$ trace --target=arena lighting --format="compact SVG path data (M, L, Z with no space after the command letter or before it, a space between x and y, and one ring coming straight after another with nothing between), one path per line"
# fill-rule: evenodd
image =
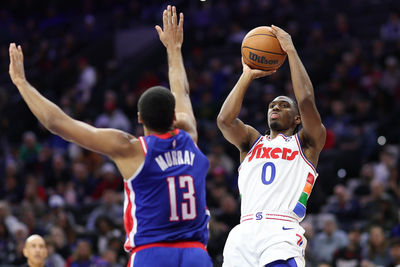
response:
M342 179L346 177L347 173L345 169L342 168L338 170L337 175L338 177Z
M205 2L207 0L200 0L201 2Z
M379 136L377 140L377 143L382 146L386 144L386 140L387 141L385 136Z

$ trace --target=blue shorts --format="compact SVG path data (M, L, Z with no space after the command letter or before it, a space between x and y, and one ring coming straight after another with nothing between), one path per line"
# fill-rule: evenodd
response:
M203 244L199 242L175 242L173 243L157 243L140 246L135 248L132 253L127 267L155 267L153 266L162 267L212 267L212 261Z
M295 261L294 258L290 258L292 259L284 260L280 260L272 262L264 266L267 267L296 267L298 266Z

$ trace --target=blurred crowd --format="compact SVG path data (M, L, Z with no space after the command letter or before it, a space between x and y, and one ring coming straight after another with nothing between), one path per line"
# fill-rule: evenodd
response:
M210 167L207 182L207 203L211 212L209 250L215 266L221 266L223 248L228 233L239 221L240 215L237 183L238 151L223 139L216 125L216 118L223 101L241 75L240 44L245 34L255 26L275 24L289 32L314 85L316 102L328 134L326 143L318 164L319 176L308 204L308 215L303 223L308 241L306 259L309 267L348 266L395 266L400 264L400 191L399 164L400 127L397 122L400 115L400 2L395 0L226 0L184 1L170 1L185 14L185 36L183 54L191 91L191 97L198 122L200 148L210 159ZM45 130L29 111L8 77L8 46L11 41L21 44L25 55L27 78L42 93L73 117L99 127L114 127L139 136L144 133L137 121L137 99L146 88L159 84L168 86L167 60L162 46L139 65L135 56L120 61L115 58L115 36L121 31L160 24L164 1L147 0L115 1L108 0L54 1L13 0L0 2L0 266L18 266L26 262L22 250L26 237L37 233L45 238L49 250L48 267L69 266L125 266L128 258L122 247L125 235L122 223L123 193L122 178L109 159L71 144ZM293 96L288 66L287 62L273 76L254 81L247 93L240 119L265 133L267 105L277 95Z

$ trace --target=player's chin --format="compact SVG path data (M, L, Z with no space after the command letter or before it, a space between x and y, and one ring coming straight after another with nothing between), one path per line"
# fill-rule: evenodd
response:
M281 123L278 123L280 122L276 119L270 119L269 122L269 126L271 130L276 130L277 132L277 130L281 129Z

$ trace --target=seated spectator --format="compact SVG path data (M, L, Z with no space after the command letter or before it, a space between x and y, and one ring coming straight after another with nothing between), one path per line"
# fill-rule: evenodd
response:
M103 216L107 217L112 220L114 224L118 225L122 225L123 215L123 207L121 203L121 198L119 194L112 190L106 189L102 197L101 203L89 214L86 225L86 229L90 231L95 231L95 226L96 222L99 217Z
M314 246L313 250L313 254L315 258L318 263L327 262L332 262L334 253L338 249L344 247L348 244L348 239L345 232L337 228L336 220L334 216L330 214L326 214L324 218L322 218L323 222L323 227L322 232L318 233L315 237L314 241L316 245Z
M354 198L344 185L339 184L334 187L334 195L330 200L326 207L326 212L330 213L335 215L338 221L338 223L341 229L347 230L355 221L359 219L360 213L360 206L358 200Z
M9 230L4 220L0 219L0 266L9 264L15 255L14 247L15 243Z
M116 92L110 91L105 92L104 112L97 117L94 126L101 128L114 128L119 129L126 132L130 132L132 127L131 128L131 123L128 117L118 108Z
M23 143L20 148L19 151L19 159L25 166L26 170L30 170L31 171L35 170L36 164L38 163L38 159L39 153L41 149L41 145L37 142L37 139L35 133L34 133L30 131L24 133L23 138Z
M362 257L362 252L360 243L361 239L361 234L362 232L359 226L354 225L350 229L348 233L348 238L349 242L347 246L339 249L334 253L333 261L332 267L357 267L361 265Z
M386 231L391 231L398 221L397 208L396 204L392 198L389 194L385 192L383 184L380 181L374 180L371 183L371 199L363 206L362 211L363 218L367 220L369 225L380 225Z
M46 243L47 247L48 255L46 262L46 267L65 267L65 261L63 257L59 254L56 251L56 246L54 240L53 242L51 238L46 238Z
M390 245L390 251L391 261L388 267L393 267L400 266L400 240L399 238L395 238L391 240Z
M98 256L92 253L92 247L90 242L82 239L82 240L78 241L78 243L71 257L68 259L67 264L71 267L87 267L91 266L102 267L108 267L108 263L102 259Z
M122 191L121 184L122 186L122 178L118 173L116 169L112 163L110 162L105 162L101 168L100 173L99 181L98 181L96 186L92 195L92 198L95 200L101 198L105 190L111 190L118 191L116 190Z
M383 40L388 41L394 41L400 39L400 19L399 15L395 12L391 12L390 16L388 18L387 22L382 25L380 31L380 35Z
M383 229L381 226L375 225L370 228L369 233L369 237L368 241L367 246L363 251L363 258L367 260L373 264L380 266L388 266L390 258L389 251L388 243L385 237Z

